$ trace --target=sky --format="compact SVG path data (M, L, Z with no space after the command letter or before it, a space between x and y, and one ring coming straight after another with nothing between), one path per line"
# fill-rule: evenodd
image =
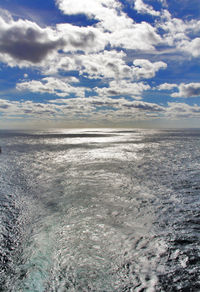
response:
M110 127L199 127L200 123L200 0L194 0L44 0L5 0L0 2L0 129L7 128L25 128Z

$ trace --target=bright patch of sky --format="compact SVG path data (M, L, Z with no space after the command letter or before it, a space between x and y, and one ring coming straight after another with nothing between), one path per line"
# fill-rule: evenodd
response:
M185 127L199 126L200 112L200 0L194 0L171 0L75 0L48 0L44 1L36 0L5 0L0 6L0 127L23 127L43 125L51 127L76 125L97 126L133 126L141 124L145 126L174 125L180 125L182 120Z

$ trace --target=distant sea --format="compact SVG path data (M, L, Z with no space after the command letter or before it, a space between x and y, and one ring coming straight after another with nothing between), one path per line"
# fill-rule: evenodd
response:
M196 129L179 130L109 129L83 129L76 130L32 131L28 132L10 131L0 131L0 145L2 149L0 156L0 271L0 291L11 292L29 291L34 292L72 291L117 292L192 291L200 291L200 130Z

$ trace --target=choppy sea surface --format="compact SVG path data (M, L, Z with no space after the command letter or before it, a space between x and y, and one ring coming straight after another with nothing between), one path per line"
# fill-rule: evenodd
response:
M80 130L39 131L25 132L0 131L0 145L2 149L0 156L0 268L0 291L10 292L27 291L33 292L72 291L122 292L163 291L200 291L200 130L195 129L181 130L157 130L84 129Z

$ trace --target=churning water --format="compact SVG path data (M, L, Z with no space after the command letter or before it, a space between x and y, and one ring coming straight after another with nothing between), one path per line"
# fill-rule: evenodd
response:
M1 242L0 255L1 260L0 291L12 292L25 291L37 292L66 291L95 291L99 292L146 291L200 291L200 138L200 130L110 130L83 130L44 132L0 132L0 143L2 150L0 157L0 203L1 213L0 238Z

